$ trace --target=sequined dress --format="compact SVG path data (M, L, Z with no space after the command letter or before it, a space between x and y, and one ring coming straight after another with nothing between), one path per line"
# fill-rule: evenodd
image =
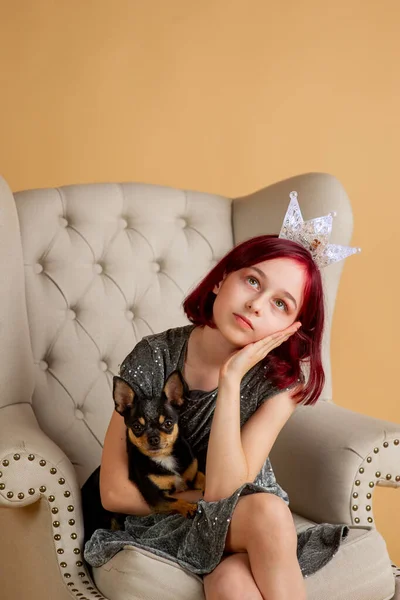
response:
M178 514L138 516L130 515L125 519L125 531L97 529L85 544L84 558L92 567L102 566L126 545L132 545L176 562L183 568L201 576L210 572L218 565L223 555L226 537L232 515L240 496L260 492L276 494L289 506L288 495L277 482L268 457L254 482L244 484L229 497L215 502L199 500L197 513L193 519L187 519ZM188 339L195 325L187 325L142 338L123 362L120 369L120 377L132 382L150 397L159 395L169 374L176 369L182 370L185 358ZM337 552L342 541L350 531L346 525L324 523L310 528L298 534L297 557L304 577L311 575L328 563ZM198 459L200 470L205 471L206 451L218 389L211 391L189 390L186 406L180 412L180 427ZM263 365L259 363L247 372L241 381L240 419L242 427L260 405L278 392L266 378Z

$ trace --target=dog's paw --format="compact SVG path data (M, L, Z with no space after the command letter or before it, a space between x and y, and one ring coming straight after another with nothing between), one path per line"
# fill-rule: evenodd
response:
M188 503L187 507L186 508L184 516L189 519L193 519L195 516L197 512L198 508L198 504L196 503Z

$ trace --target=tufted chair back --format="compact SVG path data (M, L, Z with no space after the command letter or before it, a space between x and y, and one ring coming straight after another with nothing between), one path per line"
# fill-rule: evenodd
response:
M71 185L55 189L39 189L12 194L4 180L0 180L0 273L3 284L0 317L3 363L0 370L0 403L4 405L16 403L30 403L42 430L64 451L74 466L80 486L100 463L104 437L113 408L112 379L123 359L143 336L188 323L181 306L184 296L234 244L261 233L278 233L289 201L289 192L296 188L305 220L337 210L332 242L347 244L351 238L352 216L348 198L338 181L329 175L309 174L290 179L243 198L231 199L222 196L140 183ZM329 348L330 326L342 262L327 268L324 274L328 318L324 341L324 362L327 378L322 398L331 399Z

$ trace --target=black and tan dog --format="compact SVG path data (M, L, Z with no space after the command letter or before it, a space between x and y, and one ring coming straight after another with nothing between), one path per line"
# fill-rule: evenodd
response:
M179 432L179 410L185 402L184 397L185 384L179 371L174 371L168 378L159 398L150 398L142 396L137 392L122 378L115 376L113 382L113 397L116 411L123 416L126 427L126 444L128 456L128 478L135 483L146 502L157 513L179 513L188 518L193 517L197 509L197 503L190 502L172 497L171 494L189 489L204 490L204 474L198 470L198 463L188 443ZM89 538L96 528L121 529L126 516L106 511L101 504L99 485L100 467L98 467L82 487L82 499L85 524L85 540Z

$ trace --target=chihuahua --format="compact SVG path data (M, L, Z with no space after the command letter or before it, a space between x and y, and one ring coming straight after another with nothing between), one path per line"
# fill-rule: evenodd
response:
M166 381L160 397L150 398L137 393L126 381L118 376L113 377L113 397L116 411L123 416L126 427L126 445L128 456L128 476L137 486L144 499L155 513L179 513L188 518L194 517L198 504L173 497L172 493L193 489L204 491L206 477L198 469L198 463L189 445L179 431L179 410L184 404L185 383L179 371L172 372ZM82 488L82 500L85 519L85 538L88 539L96 528L122 529L126 515L110 512L102 507L100 498L99 485L100 465L89 478Z

